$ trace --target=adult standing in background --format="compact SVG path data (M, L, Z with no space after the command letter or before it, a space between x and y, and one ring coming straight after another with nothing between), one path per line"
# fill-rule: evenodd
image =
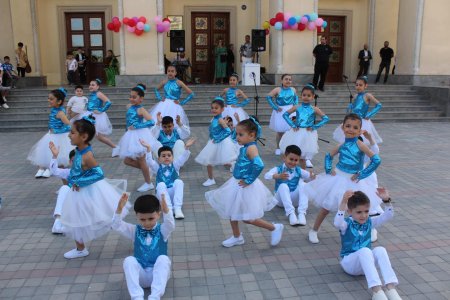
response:
M26 52L23 49L24 44L21 42L18 43L18 48L15 50L17 67L17 71L20 77L25 77L25 69L27 65L28 59Z
M313 50L313 54L315 58L314 74L313 81L314 86L320 90L324 92L324 85L329 65L329 57L333 52L332 48L327 44L327 38L323 35L320 40L320 44L317 45ZM320 76L320 81L319 79Z
M216 80L220 79L220 83L222 84L224 83L224 79L226 76L227 54L227 49L224 44L224 41L221 39L218 40L218 45L216 46L214 50L215 66L213 83L215 84Z
M87 57L84 53L83 49L82 48L78 48L75 57L78 63L78 67L79 79L81 84L86 84L87 82L86 73L87 61Z
M389 43L390 42L386 41L384 43L384 47L380 49L380 55L382 60L379 66L379 68L375 83L378 83L383 69L385 69L384 83L386 83L389 75L390 67L391 60L394 55L394 53L393 49L389 47Z
M360 69L359 70L357 77L359 77L363 75L366 76L368 75L368 70L370 65L370 61L372 58L372 56L370 50L368 50L368 45L366 44L364 44L364 49L360 50L360 51L358 55Z
M250 35L246 35L245 38L245 42L240 48L240 62L243 64L249 63L253 63L254 55L252 51L252 46L250 40Z
M229 44L227 48L227 82L231 74L235 73L234 66L235 61L234 50L234 46L233 44Z

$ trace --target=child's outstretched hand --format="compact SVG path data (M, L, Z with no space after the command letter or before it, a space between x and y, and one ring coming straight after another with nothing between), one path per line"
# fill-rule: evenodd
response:
M364 131L363 129L362 134L370 143L370 144L374 144L373 141L372 136L369 131L365 130Z
M312 180L316 179L316 175L317 174L313 173L313 171L309 171L310 175L310 180Z
M140 142L142 146L146 148L146 150L148 153L151 152L151 147L148 143L141 139L139 139Z
M191 138L187 140L185 144L185 149L189 149L189 147L190 147L195 143L196 139L197 138Z
M235 111L234 116L235 118L238 123L240 122L239 114L236 112Z
M161 202L161 208L164 214L168 214L169 213L169 209L166 202L165 195L163 192L161 195L160 204Z
M360 181L358 179L359 173L355 173L357 174L352 175L351 180L355 182L356 182Z
M344 193L343 197L342 202L347 204L348 200L352 195L353 197L354 192L352 190L348 190Z
M378 187L380 188L377 188L377 192L375 193L384 201L382 202L386 202L390 200L390 196L389 192L386 188L382 187Z
M121 214L123 209L125 206L127 202L129 197L128 193L123 193L120 199L116 210L116 214Z
M225 119L221 118L220 120L219 118L219 123L223 128L227 128L228 127L227 123Z
M158 112L157 115L157 123L158 125L162 123L162 117L163 119L161 112Z
M49 142L49 146L50 150L52 153L54 159L56 159L58 157L59 153L59 147L57 148L53 142Z
M242 187L243 188L247 187L249 185L243 181L245 180L240 180L238 183L238 185Z
M182 124L180 115L177 115L176 118L176 124L180 127L182 127L183 124Z
M280 174L274 174L273 178L274 177L276 179L284 180L288 180L289 178L289 174L285 172L284 172Z

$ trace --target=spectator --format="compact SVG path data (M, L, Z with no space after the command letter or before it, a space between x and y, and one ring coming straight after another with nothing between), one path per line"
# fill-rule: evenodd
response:
M324 85L329 65L329 57L333 51L331 47L327 43L327 38L323 35L320 40L322 42L316 46L313 50L313 54L315 58L314 74L313 81L314 86L320 90L324 92ZM320 76L320 81L318 80Z
M106 75L107 83L108 86L115 86L115 75L119 75L119 62L117 58L112 50L108 50L107 53L106 57L104 59L104 66Z
M86 74L87 70L87 57L84 53L84 51L82 48L78 48L75 56L76 60L78 63L78 69L79 79L81 84L86 84L87 82L87 78Z
M74 56L72 51L68 51L65 65L66 69L68 84L71 86L75 84L75 73L78 67L78 65L77 61Z
M222 84L224 83L224 79L226 76L227 53L227 49L224 45L224 41L221 39L218 40L218 44L215 48L214 51L215 65L215 69L213 83L215 84L217 79L220 79L220 83Z
M391 60L394 55L394 53L393 49L389 47L389 43L390 42L386 41L384 43L384 47L380 49L380 55L382 60L379 66L379 68L375 83L378 83L383 69L385 69L384 83L386 83L389 75L390 67Z
M18 43L18 47L15 51L16 56L17 70L20 77L25 77L25 69L27 65L28 61L28 58L26 53L23 49L24 44L21 42Z
M233 52L234 48L234 46L233 44L229 44L229 45L227 48L227 78L228 78L233 74L235 73L234 66L235 61L235 57Z
M370 65L370 61L372 58L372 56L370 50L368 50L368 45L366 44L364 44L364 49L360 50L358 57L359 61L359 64L360 68L357 77L359 77L363 75L366 76L368 75L368 70Z
M254 55L252 51L252 46L250 40L250 35L246 35L245 38L245 42L240 48L240 62L243 64L249 63L253 63L254 59Z
M185 52L182 52L173 60L172 65L176 66L177 74L177 78L183 81L192 81L190 80L191 78L186 74L190 66L191 68L191 64L188 58L185 57Z
M3 69L2 84L4 87L8 87L15 88L15 83L17 80L17 73L14 69L13 65L10 63L10 59L9 55L4 57L4 62L2 66Z

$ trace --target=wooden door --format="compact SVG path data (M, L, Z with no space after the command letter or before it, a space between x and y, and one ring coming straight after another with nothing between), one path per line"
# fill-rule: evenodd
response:
M229 26L230 18L229 13L203 12L191 12L192 44L191 48L192 50L192 77L195 83L212 83L214 76L215 64L213 52L214 48L217 44L219 39L223 39L225 46L229 45L229 41L230 31Z
M105 34L105 17L103 12L90 12L88 13L65 13L67 39L66 43L67 47L67 51L75 51L79 48L82 48L87 57L87 78L88 82L97 78L101 79L104 83L105 79L105 76L103 64L103 59L106 55Z
M320 39L323 35L327 37L327 43L331 46L333 50L333 54L330 56L328 73L327 74L326 82L342 82L343 69L344 65L345 45L345 17L341 16L319 16L328 22L328 26L321 32L317 34L318 43L320 43Z

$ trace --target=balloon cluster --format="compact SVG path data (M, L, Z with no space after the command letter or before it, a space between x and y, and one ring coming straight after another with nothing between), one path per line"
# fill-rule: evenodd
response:
M154 19L154 21L156 25L156 29L158 33L170 32L170 26L171 22L168 17L163 19L162 16L156 16Z
M108 30L116 32L116 33L120 31L121 25L122 25L119 18L117 17L113 17L110 23L107 24L107 28Z
M263 23L263 27L266 31L267 35L269 31L271 25L277 30L296 30L303 31L306 29L312 31L316 29L320 32L328 26L327 22L321 18L319 18L317 13L306 14L302 16L289 13L278 12L275 17L270 19L270 21L266 21Z
M149 24L147 24L147 20L145 17L141 16L142 17L134 17L130 18L126 17L123 18L123 22L127 27L127 31L131 33L133 33L137 36L141 35L145 32L149 32L151 28Z

